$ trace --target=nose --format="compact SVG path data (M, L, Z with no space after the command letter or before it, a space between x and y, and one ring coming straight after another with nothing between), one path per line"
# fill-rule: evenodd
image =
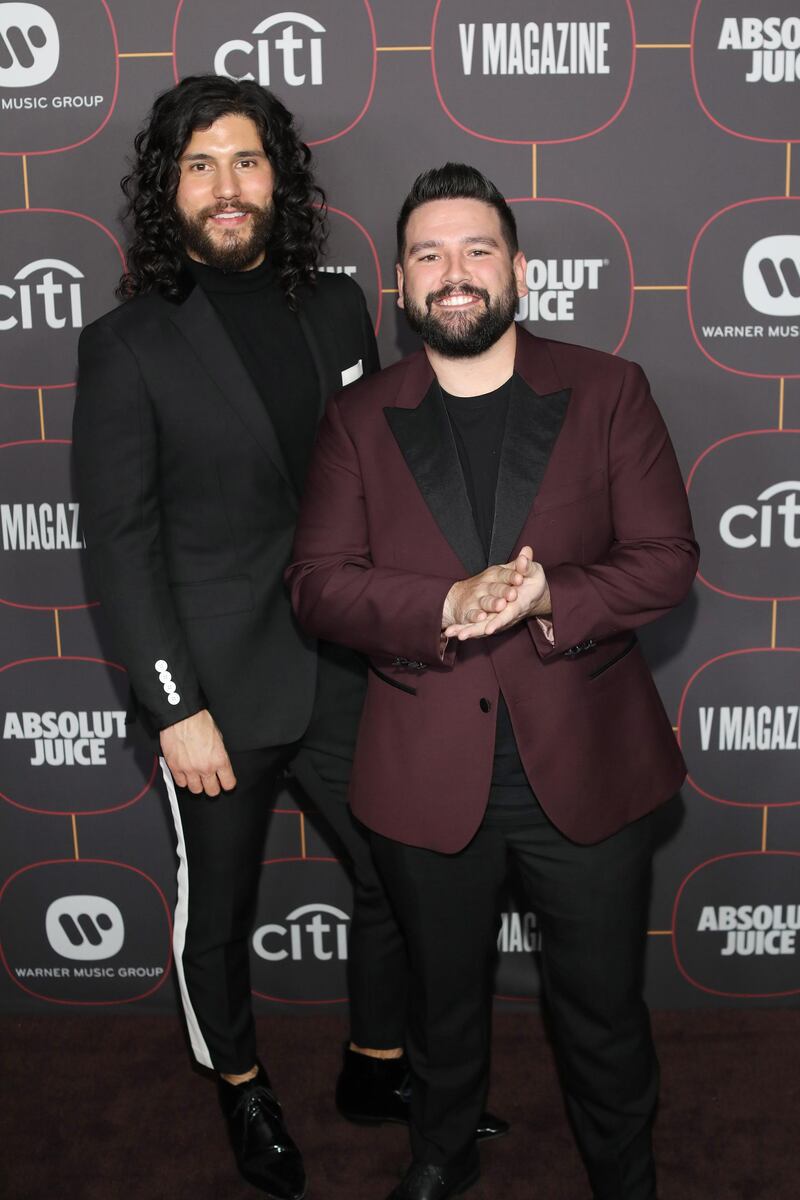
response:
M239 182L236 173L231 165L222 164L218 166L215 173L213 194L218 199L231 199L239 195Z
M458 253L447 255L442 263L442 281L443 285L455 286L461 284L471 282L471 275L467 261Z

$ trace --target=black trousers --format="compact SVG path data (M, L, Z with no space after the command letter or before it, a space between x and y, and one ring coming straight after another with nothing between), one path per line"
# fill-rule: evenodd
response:
M233 791L212 799L177 787L166 769L164 776L175 822L178 856L178 893L174 923L175 964L192 1050L199 1063L227 1074L245 1073L256 1061L257 1049L251 1001L249 943L254 917L263 844L274 791L288 766L334 831L355 885L348 960L352 1040L360 1046L387 1049L405 1044L407 964L404 942L373 861L366 832L352 817L345 800L350 761L323 748L300 745L229 753L238 784Z
M542 933L541 963L544 997L569 1114L597 1200L655 1200L655 1176L650 1133L658 1092L658 1069L641 982L651 858L651 823L647 817L596 846L578 846L559 833L536 805L528 817L483 825L466 849L452 856L405 845L372 834L373 852L404 933L412 967L407 1045L412 1073L411 1138L413 1158L441 1165L459 1163L475 1157L475 1125L486 1100L489 1066L491 990L501 893L510 865L515 866Z

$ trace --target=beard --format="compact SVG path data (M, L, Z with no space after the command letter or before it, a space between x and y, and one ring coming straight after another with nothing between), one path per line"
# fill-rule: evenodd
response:
M175 213L184 249L205 264L227 273L248 269L265 252L274 224L274 208L271 202L264 207L241 203L230 205L207 207L193 216L188 216L176 208ZM252 215L250 233L246 235L234 230L224 231L221 240L215 239L207 225L208 218L227 209L244 212Z
M493 301L487 290L468 285L448 285L426 296L424 309L411 299L405 284L403 290L404 310L409 325L422 339L428 347L448 358L465 358L480 355L494 345L513 323L518 302L514 277L510 275L506 286ZM435 314L432 307L435 302L457 292L480 297L484 302L484 309L477 313L455 311L445 317Z

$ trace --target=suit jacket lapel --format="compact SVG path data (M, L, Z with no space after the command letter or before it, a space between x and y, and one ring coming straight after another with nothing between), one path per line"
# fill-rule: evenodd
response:
M489 562L494 564L508 561L538 492L554 446L564 420L571 392L568 388L545 395L538 395L516 372L513 378L500 463Z
M387 421L418 487L441 531L471 577L486 567L486 558L472 514L455 444L438 382L434 378L418 407L388 407L384 409Z
M189 343L213 382L268 456L296 499L297 493L266 407L240 357L212 305L201 288L196 286L184 302L170 310L171 319Z

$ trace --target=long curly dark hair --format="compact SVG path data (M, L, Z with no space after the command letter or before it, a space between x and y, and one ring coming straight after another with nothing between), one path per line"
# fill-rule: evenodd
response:
M122 277L116 293L124 299L155 290L174 303L183 299L191 287L183 263L184 253L174 206L180 173L179 159L195 130L207 128L222 116L240 115L253 119L276 178L273 195L274 219L270 235L269 255L291 307L295 306L298 287L313 281L327 235L325 195L313 178L310 166L311 152L299 136L292 115L272 93L253 81L236 81L218 75L188 76L156 99L146 123L135 139L135 163L121 184L128 201L125 216L133 224L133 239L128 251L128 270Z

